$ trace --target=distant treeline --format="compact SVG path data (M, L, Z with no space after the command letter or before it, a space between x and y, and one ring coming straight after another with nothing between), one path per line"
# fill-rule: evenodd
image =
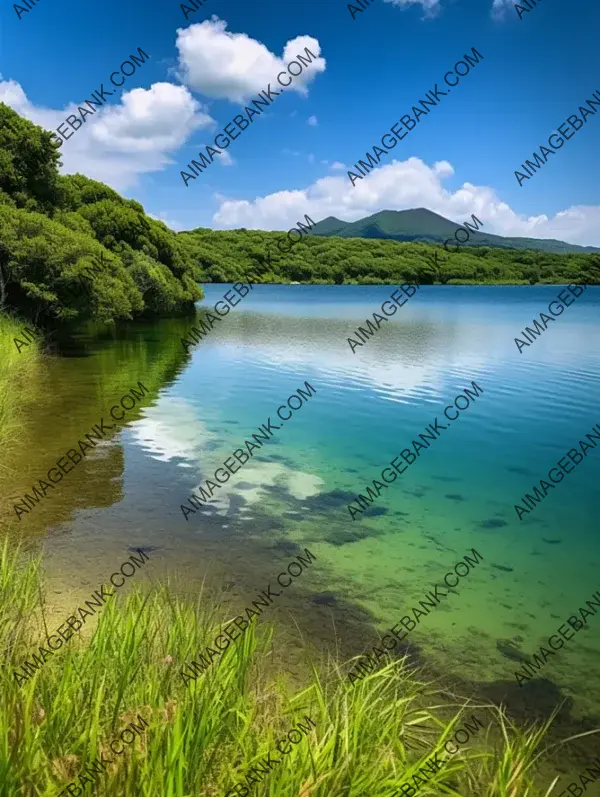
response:
M406 282L425 284L550 284L585 282L589 284L600 284L600 256L596 254L558 254L529 250L522 251L489 247L462 247L451 253L438 245L374 239L307 236L291 246L285 233L248 230L221 231L199 228L190 232L179 233L178 238L193 258L200 264L205 282L250 281L260 283L365 284L395 284Z
M451 254L438 245L374 239L325 237L304 234L291 245L286 233L240 230L224 232L200 228L190 232L176 234L163 223L147 216L139 202L125 199L108 186L79 174L68 176L58 174L59 156L48 132L26 120L0 102L0 310L48 330L62 324L194 313L194 303L204 296L200 282L311 283L317 284L486 283L522 284L583 282L600 285L600 257L596 254L558 254L487 247L463 247Z

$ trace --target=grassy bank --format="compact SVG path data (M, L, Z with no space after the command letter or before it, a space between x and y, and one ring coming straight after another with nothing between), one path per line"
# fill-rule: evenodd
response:
M318 669L308 664L305 683L299 687L271 667L272 632L265 623L250 626L195 682L184 685L179 670L212 644L220 624L230 619L201 593L193 604L178 596L168 584L155 586L149 594L133 592L103 606L93 635L85 640L76 635L19 686L13 674L37 651L45 636L33 623L40 594L40 562L5 543L0 556L0 648L5 652L0 687L0 781L4 797L56 797L72 782L91 785L85 793L123 797L222 797L237 783L246 783L244 775L269 753L281 760L247 793L283 797L392 797L400 789L457 729L479 717L480 728L428 781L418 794L490 797L540 797L555 793L547 775L534 779L546 729L520 731L510 725L499 710L449 696L408 669L406 662L398 659L348 689L347 666L328 660ZM286 756L275 752L277 744L298 722L307 725L307 716L314 724ZM131 722L142 729L118 757L107 746ZM102 754L110 759L103 772L84 782L76 778Z
M7 456L15 446L20 427L20 422L18 408L39 365L41 358L41 343L36 339L21 348L15 342L15 338L24 342L23 330L31 325L0 313L0 446L2 450L0 461L0 478L5 470Z

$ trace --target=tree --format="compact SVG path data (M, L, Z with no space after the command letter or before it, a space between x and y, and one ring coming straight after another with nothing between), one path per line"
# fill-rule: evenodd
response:
M10 196L18 207L34 210L38 208L47 211L56 204L58 190L58 171L59 156L51 141L51 135L21 117L4 103L0 103L0 189Z
M0 240L4 248L0 254L0 306L46 326L90 319L109 321L132 318L142 314L175 314L194 311L194 303L204 295L197 283L201 276L201 268L175 234L162 223L147 217L138 201L124 199L108 186L81 175L60 176L57 171L59 158L49 133L18 116L12 109L0 103Z

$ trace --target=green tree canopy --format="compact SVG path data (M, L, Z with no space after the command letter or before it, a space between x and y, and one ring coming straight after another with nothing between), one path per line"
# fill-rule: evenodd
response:
M535 250L517 250L487 247L461 247L456 251L448 252L436 244L375 239L304 236L290 248L285 233L250 230L214 231L198 229L193 231L179 233L177 238L202 269L202 279L206 282L226 282L239 281L288 283L292 282L342 284L400 284L407 282L426 284L485 284L576 283L600 284L600 256L592 253L548 253Z
M58 174L59 154L51 142L51 135L20 116L0 102L0 293L4 310L12 311L43 326L92 319L103 321L133 318L140 315L173 315L193 311L194 303L204 295L198 285L202 272L192 253L166 225L147 216L140 202L125 199L108 186L79 174L66 176Z

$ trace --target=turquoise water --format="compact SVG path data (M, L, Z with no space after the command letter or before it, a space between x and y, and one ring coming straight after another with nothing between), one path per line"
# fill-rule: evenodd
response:
M104 578L127 545L151 545L157 573L163 566L192 580L210 565L228 600L242 602L275 578L300 549L309 548L319 559L285 594L273 614L294 633L294 621L313 643L355 653L370 646L474 547L484 559L408 637L419 660L444 676L481 687L484 694L519 703L529 690L516 687L514 649L529 656L599 588L600 547L596 509L600 471L600 446L520 522L513 507L600 419L600 289L590 288L520 355L514 339L559 293L560 287L423 287L353 355L347 340L394 290L389 286L258 286L186 356L179 341L192 324L187 320L140 325L110 339L82 341L85 351L47 369L51 396L41 398L32 413L45 435L44 458L66 449L43 420L69 384L95 380L106 353L137 363L127 378L96 393L93 422L145 372L139 363L160 364L167 344L172 356L161 382L142 411L69 485L71 505L57 495L28 519L29 529L43 521L49 560L53 562L56 594L71 595ZM600 623L598 615L548 662L529 695L536 705L571 696L574 716L598 714ZM430 423L474 380L484 391L376 502L377 511L351 519L346 506ZM191 492L259 428L307 380L317 391L229 482L216 491L210 510L184 518L180 508ZM76 439L84 422L75 409L62 418L61 441ZM208 285L204 307L220 299L228 286ZM86 574L74 586L73 556Z

